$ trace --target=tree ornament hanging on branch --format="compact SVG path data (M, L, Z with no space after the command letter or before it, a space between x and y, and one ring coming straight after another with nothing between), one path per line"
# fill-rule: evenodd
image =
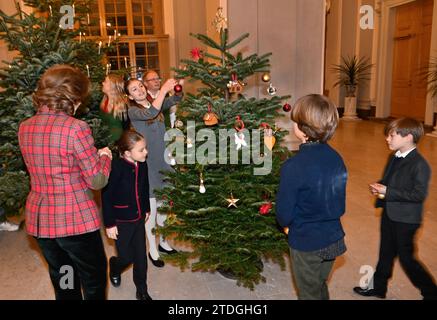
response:
M292 108L290 104L289 103L285 103L283 106L283 111L286 112L290 112Z
M272 203L270 202L263 204L259 209L259 213L262 215L266 215L271 211L272 207Z
M177 93L181 93L183 89L182 85L178 84L177 83L174 87L174 91L177 95Z
M264 132L264 143L269 150L271 151L273 148L276 142L276 137L275 139L274 133L270 126L266 123L262 123L261 126L263 128Z
M206 189L204 185L203 174L201 171L200 176L200 180L199 191L202 195L203 194L206 192Z
M168 200L169 211L167 212L167 216L166 223L170 224L174 224L177 223L177 219L176 215L173 211L173 208L174 204L173 200Z
M268 89L267 87L267 92L270 96L274 96L275 95L277 91L276 87L274 87L272 83L270 83Z
M245 126L243 121L242 121L240 116L237 116L236 119L235 125L234 127L237 132L234 134L236 147L236 150L240 150L243 147L247 147L247 142L245 141L245 137L242 131L243 131Z
M271 79L270 74L268 73L264 73L261 78L263 82L269 82Z
M213 112L212 113L211 104L209 104L208 107L208 111L204 116L203 118L205 125L209 126L213 126L217 124L218 124L218 120L219 120L217 115Z
M232 192L230 198L226 199L226 200L229 204L228 203L228 208L232 206L235 206L233 207L238 208L236 204L240 199L236 199L234 198Z
M237 76L234 72L231 76L231 80L228 82L227 86L229 90L230 93L240 93L243 91L244 83L243 83L240 81L239 81Z
M176 164L176 160L173 156L171 152L169 152L168 155L167 163L171 165L171 166L175 166Z
M203 58L203 54L201 49L196 47L197 48L193 48L190 52L192 59L196 62L197 62L201 59Z

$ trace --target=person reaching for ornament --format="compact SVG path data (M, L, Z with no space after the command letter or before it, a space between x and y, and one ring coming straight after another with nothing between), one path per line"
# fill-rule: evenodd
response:
M179 96L182 95L182 91L183 79L181 79L175 84L174 91L176 96L170 96L167 94L164 100L163 106L162 108L164 112L169 110L170 126L173 129L176 119L177 104L180 100ZM161 79L156 71L152 70L148 70L144 76L144 84L147 89L147 99L151 104L157 98L160 92L162 79Z
M108 74L102 84L102 91L104 95L100 105L100 115L104 123L107 124L110 130L110 142L114 143L119 139L123 131L129 128L130 125L127 112L127 98L124 89L124 81L121 76L113 74Z
M151 102L149 101L146 88L140 80L132 79L126 83L125 88L127 94L130 101L130 105L128 111L129 118L134 129L144 136L147 142L149 154L147 159L149 183L150 185L150 216L145 225L146 229L146 234L149 245L149 257L155 267L163 267L165 262L160 259L159 252L163 253L172 254L177 252L165 240L160 234L158 248L156 245L156 238L152 231L157 225L163 226L168 215L157 212L160 204L155 195L154 190L159 189L164 187L164 176L161 171L173 171L170 165L171 159L165 153L165 140L164 142L165 129L164 118L162 113L162 109L175 104L171 103L166 104L166 95L174 88L177 83L176 79L168 79L161 87L155 99ZM179 102L183 97L174 95L170 101ZM157 78L153 82L160 82Z

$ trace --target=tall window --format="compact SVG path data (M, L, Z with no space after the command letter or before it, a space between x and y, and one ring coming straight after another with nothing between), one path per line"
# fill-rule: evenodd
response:
M96 0L90 9L88 31L91 36L96 36L97 41L101 40L105 44L116 39L120 40L112 52L108 52L108 59L111 66L111 70L116 70L134 67L146 69L154 69L158 71L168 71L169 67L168 62L169 55L168 50L168 36L163 34L162 4L162 0Z
M126 8L127 1L123 0L104 0L105 4L104 8L105 14L106 28L108 36L112 34L109 32L113 30L121 35L128 35L127 11Z
M147 0L143 1L139 0L132 0L133 25L134 29L134 35L154 34L153 4L151 0L147 1Z

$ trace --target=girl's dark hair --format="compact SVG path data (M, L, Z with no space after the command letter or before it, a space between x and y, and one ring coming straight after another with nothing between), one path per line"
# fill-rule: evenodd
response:
M300 98L295 104L291 116L291 120L295 122L300 130L308 137L309 141L313 141L326 142L332 137L338 125L339 117L337 109L333 102L326 97L319 94L311 94Z
M120 155L122 155L127 151L131 151L136 143L143 140L145 141L145 139L141 134L134 130L130 129L124 131L117 143L118 150Z
M47 106L51 110L58 112L64 112L70 115L74 114L74 106L83 102L90 92L90 80L78 69L69 65L63 65L54 65L45 71L38 83L36 91L32 96L35 109L37 110L43 106Z
M129 85L135 81L139 81L140 83L144 83L140 80L135 78L132 78L128 80L125 83L124 88L126 95L128 95L129 97L130 94L128 89Z
M408 134L411 134L413 138L413 141L416 145L424 134L424 128L422 123L412 118L402 117L404 118L399 118L392 121L385 126L384 132L385 136L389 136L391 132L395 132L405 138Z

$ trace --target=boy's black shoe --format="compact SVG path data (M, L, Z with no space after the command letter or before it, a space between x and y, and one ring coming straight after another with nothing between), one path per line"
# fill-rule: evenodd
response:
M170 254L174 254L178 253L178 251L174 249L168 250L164 248L160 245L158 245L158 250L163 253Z
M110 276L109 276L111 284L115 287L119 287L121 284L121 275L113 272L116 258L114 255L113 257L111 257L109 261L110 269Z
M149 295L147 292L142 292L142 293L138 291L136 293L136 299L138 300L151 301L153 300Z
M164 266L165 265L164 261L158 258L159 259L155 260L151 257L150 253L148 253L148 256L154 266L160 268Z
M379 292L374 289L368 289L366 288L364 289L360 287L354 287L353 290L356 293L362 296L371 297L376 297L381 299L385 299L387 294Z

